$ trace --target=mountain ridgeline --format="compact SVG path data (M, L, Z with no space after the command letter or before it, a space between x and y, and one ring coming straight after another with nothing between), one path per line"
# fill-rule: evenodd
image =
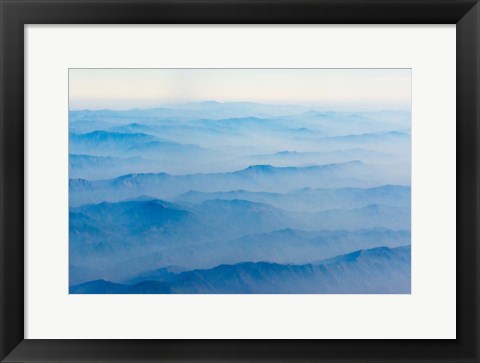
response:
M141 282L128 284L113 283L101 279L77 285L71 288L71 293L101 294L111 293L116 294L153 294L176 293L225 294L286 294L290 293L305 294L319 293L340 294L360 294L377 293L388 294L409 293L411 276L410 265L410 245L391 249L383 247L350 253L335 259L304 265L295 265L261 262L247 262L230 265L223 264L211 269L186 271L178 273L163 271L144 275Z
M71 294L274 294L278 293L361 294L366 293L399 294L410 293L411 163L410 113L405 111L347 112L324 112L300 106L265 105L248 102L224 103L209 101L153 109L74 111L69 112L69 284Z

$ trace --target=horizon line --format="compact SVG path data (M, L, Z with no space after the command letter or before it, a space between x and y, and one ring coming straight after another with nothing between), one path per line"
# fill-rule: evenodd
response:
M71 112L88 111L92 112L99 111L106 111L125 112L139 110L143 111L161 109L167 109L176 110L175 106L183 106L191 104L220 104L224 105L233 104L249 104L265 106L272 106L295 107L309 109L304 112L312 111L325 112L360 112L367 112L398 111L411 112L411 107L379 107L381 108L358 110L358 109L363 107L356 107L352 104L345 103L345 105L336 107L329 106L313 105L310 103L273 103L252 101L248 100L242 101L235 100L229 101L205 100L187 100L183 101L177 101L162 103L161 104L142 107L140 106L124 108L98 107L100 108L69 108L68 111ZM182 111L188 110L187 108ZM69 105L71 100L69 99ZM347 107L350 110L346 110Z

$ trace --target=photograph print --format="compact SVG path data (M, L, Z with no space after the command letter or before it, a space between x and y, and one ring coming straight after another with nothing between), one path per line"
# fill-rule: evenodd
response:
M69 69L69 294L411 294L411 69L174 69Z

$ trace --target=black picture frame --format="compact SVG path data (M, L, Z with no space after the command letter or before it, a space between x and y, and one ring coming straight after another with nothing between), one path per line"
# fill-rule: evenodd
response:
M0 0L1 25L0 172L0 245L1 249L0 336L0 359L4 362L224 362L480 362L479 328L479 207L480 43L480 6L477 0L225 0L42 0ZM456 24L457 100L456 138L457 150L457 208L457 276L457 339L453 340L30 340L24 339L24 203L24 25L29 24L155 24L160 23L221 24L319 24Z

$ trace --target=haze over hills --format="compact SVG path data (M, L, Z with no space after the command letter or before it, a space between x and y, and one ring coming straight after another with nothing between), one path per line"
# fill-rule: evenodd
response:
M318 188L306 188L296 189L286 193L258 192L252 192L245 190L237 190L225 192L201 192L192 190L174 197L172 200L176 202L186 202L194 204L198 204L208 200L220 199L225 200L231 200L236 199L269 204L282 209L303 212L312 212L338 208L358 208L373 204L382 204L386 205L408 207L411 199L410 187L406 186L392 185L382 185L384 186L369 188L332 188L328 189Z
M205 150L195 145L186 145L160 139L151 135L140 133L125 133L102 131L96 131L86 134L70 134L69 147L71 153L82 152L90 153L94 156L108 156L112 154L126 156L147 155L152 152L161 153L197 153Z
M347 294L359 294L376 293L389 294L410 293L410 246L391 249L385 247L358 251L316 264L296 265L286 265L262 262L255 263L247 262L231 265L223 264L211 269L186 271L178 273L170 272L163 274L147 276L151 279L129 285L114 283L103 280L96 280L70 287L70 293L104 294L109 293L125 294L148 293L178 293L189 294L194 293L247 294L259 293L264 294L293 293L301 294L322 293Z
M274 262L282 264L305 264L318 261L354 251L360 248L370 248L377 245L393 247L408 245L410 240L410 232L381 229L350 231L343 230L310 232L292 229L284 229L271 232L248 235L237 239L219 242L206 243L195 246L186 246L168 249L130 260L128 264L120 262L117 268L124 267L134 270L137 263L143 262L142 269L136 269L142 276L146 274L160 262L160 266L179 266L183 270L212 268L221 264L235 264L242 261L261 262ZM117 275L104 275L104 277L115 282L130 281L130 274L126 274L124 278ZM86 277L83 281L92 280Z
M81 178L86 179L106 179L118 176L119 174L124 175L130 172L144 172L146 169L150 171L160 171L158 163L152 160L141 158L143 157L122 157L100 156L69 154L69 177L72 179L77 179Z
M410 126L410 113L405 111L388 111L368 113L328 112L311 111L303 107L289 106L281 107L248 103L248 109L242 109L243 103L207 103L177 105L180 113L188 111L192 117L173 116L178 111L170 107L167 114L165 108L144 110L137 109L126 111L101 110L93 111L70 111L70 153L97 156L117 156L128 157L139 156L156 161L156 168L147 163L143 172L165 172L173 174L211 173L240 170L252 165L297 166L315 165L360 160L367 164L385 163L390 161L409 162L410 139L408 133ZM112 170L111 177L128 174L120 167L117 173ZM253 108L271 111L251 114L247 110ZM93 179L91 173L82 176L79 168L77 172L80 178ZM217 110L228 110L228 117ZM293 111L279 115L282 109ZM142 138L149 138L149 142L142 142ZM290 155L277 153L289 151Z
M357 160L365 162L384 163L393 162L391 160L406 161L399 156L396 156L392 154L383 153L359 148L350 149L321 152L306 152L290 151L286 150L271 154L252 155L241 158L241 160L250 165L257 163L259 161L267 162L273 166L304 166L316 164L316 163L325 164L336 162L345 162L353 160Z
M337 209L320 212L290 212L265 204L239 200L209 200L197 205L179 205L158 200L142 199L115 203L103 202L99 204L72 208L70 214L70 240L71 263L76 266L92 264L90 270L101 264L104 275L114 282L124 278L123 274L137 273L148 267L154 268L158 263L165 266L178 265L187 268L211 266L224 262L235 263L244 261L309 262L309 258L321 259L360 248L404 245L409 243L410 208L372 205L356 209ZM77 281L83 280L82 274L78 272ZM118 269L118 263L122 263L122 268Z
M71 122L81 121L94 119L107 121L112 120L118 123L125 123L126 120L145 120L153 123L157 120L168 119L174 119L195 120L205 118L214 119L214 120L227 118L240 117L271 117L298 114L310 110L306 107L291 105L270 105L251 102L227 102L205 101L203 102L179 103L157 108L141 109L136 108L124 111L106 110L82 110L70 111L69 116Z
M389 173L387 166L367 165L358 161L350 161L345 163L331 164L302 167L273 167L269 165L255 165L238 171L221 173L177 175L165 173L131 174L108 180L96 180L70 179L70 205L75 206L85 203L95 203L102 200L111 201L116 201L145 194L163 199L167 199L192 190L203 192L231 191L241 189L257 192L268 191L276 193L285 193L298 188L321 188L376 187L388 184L400 184L407 181L407 177L399 173L401 166L396 165L396 170Z
M108 110L81 110L69 112L69 224L70 293L410 293L410 288L411 140L409 111L342 112L324 111L293 105L267 105L248 102L208 102L172 104L163 107L122 111Z

